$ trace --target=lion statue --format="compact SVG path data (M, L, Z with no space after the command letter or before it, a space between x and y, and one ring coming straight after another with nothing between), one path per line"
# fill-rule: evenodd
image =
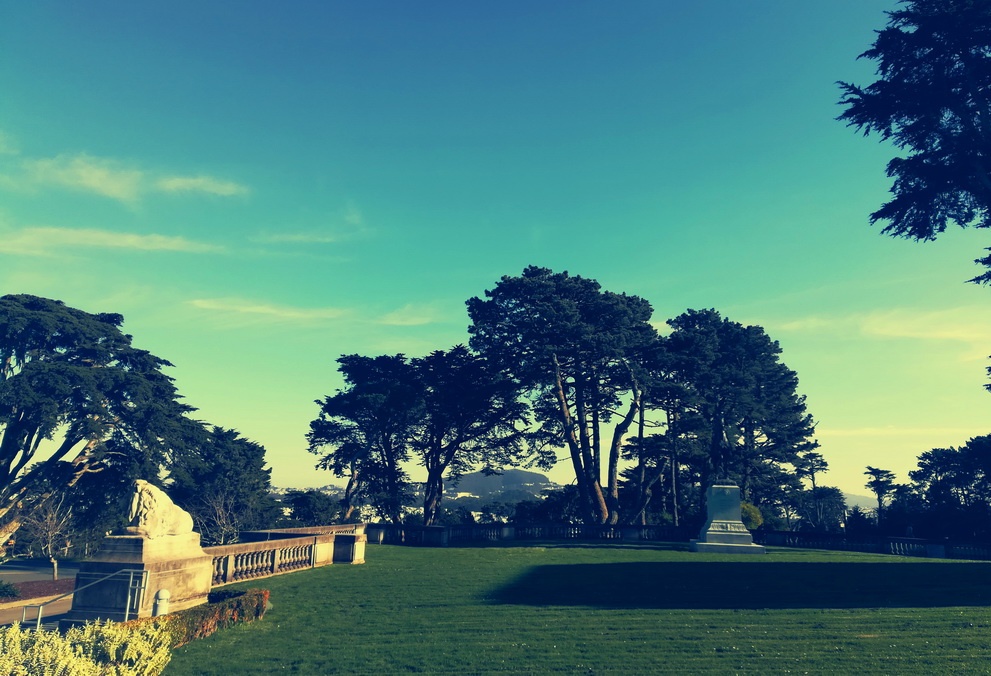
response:
M129 512L129 524L125 531L130 534L140 535L147 538L155 538L168 535L179 535L191 533L193 528L193 518L185 511L173 503L166 493L149 482L140 479L135 481L135 491L132 497Z

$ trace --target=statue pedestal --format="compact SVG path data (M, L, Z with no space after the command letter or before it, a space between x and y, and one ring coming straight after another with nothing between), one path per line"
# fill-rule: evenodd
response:
M699 539L691 541L691 550L697 552L735 554L764 554L767 550L762 546L754 544L750 533L742 522L740 492L739 487L727 485L713 485L706 491L708 521L701 531Z
M137 535L107 536L95 560L83 562L77 575L72 607L67 617L70 621L108 619L118 621L155 615L155 597L162 591L168 591L168 613L205 603L210 590L213 570L212 557L201 550L199 533L192 532L175 535L163 535L151 538ZM110 578L96 582L112 574Z

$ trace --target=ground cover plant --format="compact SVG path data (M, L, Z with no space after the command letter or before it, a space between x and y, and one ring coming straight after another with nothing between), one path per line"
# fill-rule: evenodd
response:
M679 545L576 546L551 543L533 546L428 549L371 545L364 566L333 566L267 579L273 605L263 621L232 628L176 650L165 674L294 673L310 674L455 673L790 673L986 673L991 663L991 566L986 563L917 559L853 553L773 549L765 556L740 557L692 554Z

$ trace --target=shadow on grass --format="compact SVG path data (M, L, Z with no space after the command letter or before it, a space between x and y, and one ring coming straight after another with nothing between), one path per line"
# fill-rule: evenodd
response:
M586 606L616 609L758 609L991 606L991 563L926 563L808 562L747 563L699 562L643 562L536 566L489 596L489 602L533 606Z

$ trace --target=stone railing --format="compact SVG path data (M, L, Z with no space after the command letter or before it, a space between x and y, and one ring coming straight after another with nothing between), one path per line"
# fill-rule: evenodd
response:
M235 582L292 572L300 569L318 567L335 563L356 564L364 563L365 537L363 524L341 526L328 526L261 531L250 531L239 534L242 540L239 544L204 547L203 551L213 558L212 586L219 586Z

